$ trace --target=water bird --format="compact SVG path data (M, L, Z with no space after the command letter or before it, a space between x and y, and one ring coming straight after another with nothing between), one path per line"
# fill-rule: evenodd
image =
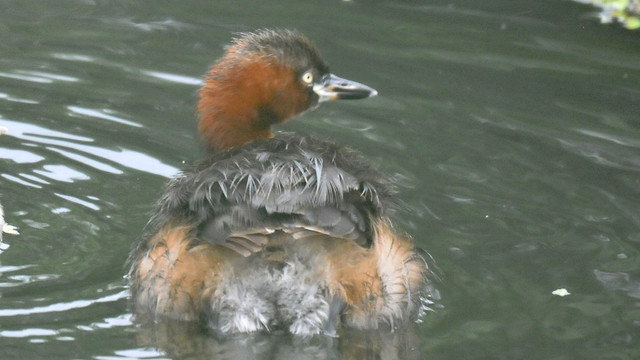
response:
M131 252L129 277L133 312L156 319L167 318L188 321L199 321L222 334L245 333L278 329L305 336L320 334L335 336L340 327L371 329L399 327L419 317L429 270L423 252L415 246L410 236L395 230L389 218L394 190L388 178L366 162L359 152L319 138L282 132L274 133L271 128L330 100L368 98L378 94L371 87L333 75L316 46L297 31L265 29L238 35L209 72L199 93L199 133L208 150L207 157L169 182L148 225L146 232Z

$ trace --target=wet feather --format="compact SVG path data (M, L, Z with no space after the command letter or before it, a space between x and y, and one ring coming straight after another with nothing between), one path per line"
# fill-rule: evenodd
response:
M170 220L182 219L200 229L208 241L219 244L221 238L243 230L242 226L255 227L316 226L324 229L326 233L344 236L356 230L369 239L365 241L370 245L372 230L366 219L372 216L386 216L392 207L390 196L394 191L389 182L376 170L370 166L354 151L340 147L328 141L282 133L275 138L264 141L256 141L244 147L213 153L208 160L172 180L160 202L154 220L155 224L163 224ZM224 220L231 212L236 220Z

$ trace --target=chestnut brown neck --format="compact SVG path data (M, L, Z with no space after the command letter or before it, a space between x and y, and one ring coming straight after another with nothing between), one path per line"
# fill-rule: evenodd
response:
M207 76L205 84L200 91L198 110L200 115L199 124L199 131L205 144L212 149L222 150L244 145L254 140L273 137L271 126L285 121L303 111L309 106L309 97L297 80L295 72L286 66L274 64L265 57L255 56L239 60L232 46L225 58L217 62Z

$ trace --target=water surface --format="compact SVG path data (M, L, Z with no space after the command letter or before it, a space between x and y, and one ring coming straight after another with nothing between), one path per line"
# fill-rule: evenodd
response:
M0 138L0 201L4 204L7 221L20 228L20 236L4 236L10 247L0 255L0 346L2 359L252 358L513 359L633 359L640 355L640 36L619 26L599 24L590 7L572 2L508 0L275 2L225 1L138 2L81 0L48 2L4 1L0 15L0 125L10 130ZM296 28L315 40L336 74L376 87L380 96L364 101L327 104L282 127L286 130L326 137L363 151L370 160L399 180L402 208L393 220L397 227L414 235L418 244L429 251L439 278L434 284L441 297L422 323L403 333L346 332L337 339L298 339L279 333L221 339L186 324L137 324L128 310L124 263L131 245L140 234L166 180L203 155L195 130L195 96L202 76L234 33L262 27ZM551 293L564 287L572 294L561 298Z

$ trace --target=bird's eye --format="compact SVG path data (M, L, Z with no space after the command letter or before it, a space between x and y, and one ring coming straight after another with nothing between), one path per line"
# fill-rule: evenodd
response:
M307 84L312 84L313 82L314 77L312 72L310 70L302 75L302 81Z

